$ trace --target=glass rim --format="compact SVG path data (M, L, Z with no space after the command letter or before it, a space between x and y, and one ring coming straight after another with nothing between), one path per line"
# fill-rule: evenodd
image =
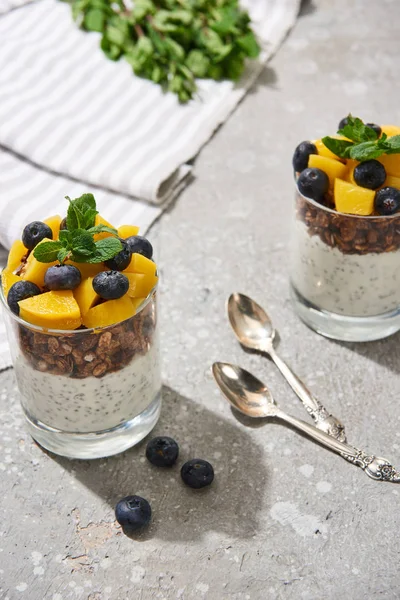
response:
M147 296L144 301L140 306L138 311L130 317L121 321L105 326L81 329L74 329L70 330L66 329L55 329L45 328L28 322L12 312L5 298L3 287L0 282L0 297L3 307L12 318L16 322L23 326L33 330L38 333L59 335L67 335L69 336L96 333L102 332L119 325L139 315L147 306L157 290L159 281L156 284L152 289ZM1 271L0 276L5 268L5 266Z
M317 208L333 215L338 215L342 217L349 218L364 220L368 221L377 220L394 220L400 217L400 212L395 213L391 215L359 215L348 213L344 213L328 207L304 195L299 191L297 183L296 176L295 177L295 185L297 194L312 205Z

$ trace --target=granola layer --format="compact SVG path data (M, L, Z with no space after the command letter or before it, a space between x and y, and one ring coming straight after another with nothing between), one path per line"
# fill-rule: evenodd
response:
M320 207L304 198L301 194L296 193L296 217L307 225L309 236L318 236L324 243L333 248L337 248L344 254L354 254L363 255L371 253L383 253L397 251L400 247L400 214L388 217L366 217L348 216L328 210L324 206Z

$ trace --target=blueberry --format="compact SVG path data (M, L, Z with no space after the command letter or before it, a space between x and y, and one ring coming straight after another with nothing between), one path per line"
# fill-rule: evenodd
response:
M214 471L212 465L208 462L202 459L192 459L184 464L181 469L181 476L184 483L190 487L197 489L202 488L211 484L214 478Z
M67 230L67 217L64 217L61 222L60 225L60 230Z
M146 457L152 464L158 467L168 467L173 465L177 460L179 452L179 448L177 442L172 438L165 436L160 436L154 438L148 442L146 449Z
M126 239L128 245L132 254L135 253L141 254L147 258L151 259L153 255L153 249L151 243L145 238L141 236L137 235L138 236L132 236Z
M329 179L325 172L317 168L307 168L301 172L298 178L297 183L300 193L307 197L315 200L321 202L329 187Z
M366 123L366 126L372 129L376 132L378 137L380 137L382 130L380 126L372 123Z
M375 209L379 214L384 215L391 215L399 211L400 211L400 190L388 186L376 192L375 199Z
M50 290L74 290L81 282L81 274L78 268L72 265L56 265L48 268L45 274L44 279L45 286Z
M123 249L116 255L111 259L105 261L105 265L111 269L117 271L122 271L127 268L131 260L131 252L129 247L126 241L122 239L119 239L123 246Z
M117 271L113 270L111 271L104 271L97 274L94 278L92 284L94 291L102 298L107 300L112 299L117 299L123 296L129 290L129 280L125 275Z
M131 533L147 525L151 519L151 507L148 501L140 496L132 495L133 496L128 496L120 500L116 505L115 512L116 519L126 533Z
M343 129L348 123L348 117L342 118L338 125L338 130Z
M25 226L22 235L22 241L25 247L29 250L33 250L37 244L45 238L52 239L53 236L51 228L46 224L39 221L35 221Z
M7 302L11 310L14 314L19 315L20 310L18 302L27 298L40 294L41 292L40 288L35 284L29 281L22 280L13 284L9 290L7 298Z
M376 160L372 159L362 162L354 168L354 179L357 184L362 187L374 190L384 184L386 177L386 172L384 166Z
M293 167L295 172L300 172L307 168L308 164L309 156L312 154L318 154L316 146L312 143L308 141L303 141L297 146L293 155L292 162Z

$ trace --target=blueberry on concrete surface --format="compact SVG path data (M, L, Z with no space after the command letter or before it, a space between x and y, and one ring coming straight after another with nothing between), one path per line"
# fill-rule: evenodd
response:
M123 529L125 533L131 533L148 525L151 519L151 515L152 513L150 504L145 498L135 495L125 497L118 502L115 509L115 513L116 519Z
M179 455L179 448L177 442L173 439L167 436L158 436L149 441L146 448L146 457L152 464L158 467L168 467L174 465Z
M185 484L194 489L199 489L207 486L211 484L214 478L214 471L212 466L209 462L202 459L192 459L184 464L181 469L181 477Z

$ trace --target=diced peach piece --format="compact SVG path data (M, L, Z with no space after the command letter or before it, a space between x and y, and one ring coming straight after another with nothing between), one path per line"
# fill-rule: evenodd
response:
M400 154L393 154L387 155L385 154L380 156L377 160L384 165L387 175L391 175L396 177L400 177Z
M13 284L17 282L17 281L21 281L21 278L13 273L13 272L6 267L1 273L1 283L3 291L5 297L7 297L9 290Z
M133 307L134 307L134 311L135 315L136 313L146 298L144 297L140 298L133 298L131 299Z
M381 125L382 133L384 133L389 137L391 137L396 135L400 135L400 127L392 125L383 125L382 127Z
M48 268L57 264L57 261L52 262L48 263L44 263L37 261L32 250L29 256L21 274L22 279L30 281L34 283L40 287L44 287L44 277L46 272ZM45 237L40 243L40 244L51 241Z
M339 179L335 179L334 196L336 210L342 213L361 215L371 215L374 209L374 205L375 191L358 186L353 185L346 181Z
M153 261L142 255L137 253L133 253L129 266L124 270L124 273L135 273L148 274L155 275L157 269L156 265Z
M78 268L82 276L82 280L89 277L93 277L102 271L107 270L107 267L102 263L92 263L94 264L86 263L76 263L72 261L67 261L67 263L72 265Z
M129 296L125 295L118 299L106 301L88 310L88 311L82 318L83 324L88 328L95 328L108 326L125 320L133 316L135 312L135 308Z
M139 232L139 227L131 225L123 225L118 228L118 236L121 238L125 239L132 236L136 236Z
M156 284L158 279L156 275L148 274L132 273L126 272L124 273L129 280L129 288L127 294L132 298L146 298L147 296Z
M400 189L400 177L396 177L391 175L387 175L383 188L388 186L393 187L397 189Z
M48 225L51 229L53 234L53 240L58 240L60 228L60 225L62 220L61 216L57 215L55 215L44 220L43 222Z
M79 305L81 314L84 315L98 302L100 298L93 288L92 281L93 283L93 277L88 277L82 281L80 285L73 291L75 299Z
M309 156L308 166L312 168L316 168L320 169L325 172L329 179L331 189L333 189L335 179L339 178L340 179L345 178L346 174L347 166L337 160L332 159L324 156L314 155Z
M341 159L327 148L323 143L321 139L317 139L312 142L316 147L319 156L323 156L327 158L330 158L335 160L340 161Z
M20 265L23 257L27 254L28 250L24 245L21 240L16 240L12 245L8 255L7 268L11 271L15 271Z
M95 218L95 226L102 224L112 228L115 228L109 222L104 219L101 215L97 214ZM109 237L113 234L107 232L103 232L94 235L94 241L98 241L105 238Z
M357 185L354 179L354 170L357 165L360 164L359 161L352 159L347 159L346 161L347 171L346 176L346 180L353 184L353 185Z
M48 329L73 330L81 325L81 317L78 304L75 299L71 290L61 290L59 291L52 291L25 299L19 302L20 312L20 317L24 320L32 324Z

